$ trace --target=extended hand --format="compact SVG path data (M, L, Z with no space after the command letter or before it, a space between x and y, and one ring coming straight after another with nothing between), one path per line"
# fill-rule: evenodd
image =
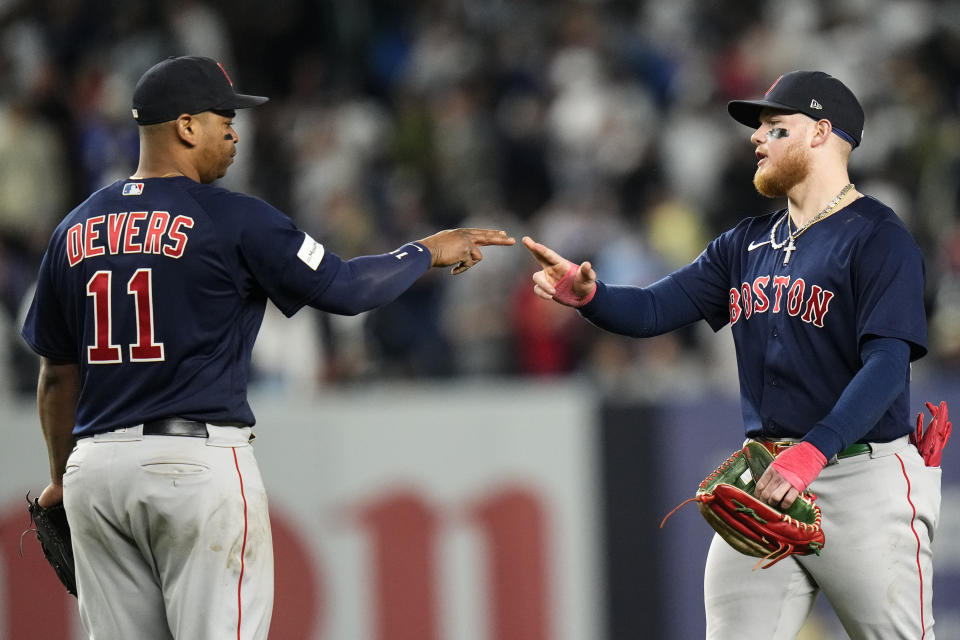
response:
M460 228L441 231L418 241L428 248L432 256L431 266L437 267L454 266L450 273L455 274L462 273L483 259L483 255L478 247L490 245L515 245L515 239L507 235L505 231L489 229Z
M591 300L596 290L596 274L588 260L578 266L561 256L553 250L525 236L522 240L525 247L529 250L542 269L533 275L535 294L542 298L555 300L568 306L581 307Z

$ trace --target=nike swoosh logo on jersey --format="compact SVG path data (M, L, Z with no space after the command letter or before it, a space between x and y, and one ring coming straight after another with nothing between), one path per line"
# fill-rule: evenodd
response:
M751 242L747 249L748 251L752 251L762 246L770 244L770 239L762 242L754 242L756 241Z

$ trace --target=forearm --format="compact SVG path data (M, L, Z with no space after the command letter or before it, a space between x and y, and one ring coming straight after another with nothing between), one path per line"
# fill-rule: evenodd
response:
M37 396L39 417L48 452L51 482L57 485L61 484L67 460L76 442L72 432L75 424L77 403L80 391L80 380L79 367L75 364L56 364L45 358L42 361L38 384Z
M829 414L814 426L804 439L812 444L828 459L859 439L872 428L887 410L903 389L907 379L910 353L910 345L902 340L890 338L876 338L865 343L861 353L864 364L848 385Z
M310 302L311 306L327 311L343 315L355 315L391 302L410 287L431 265L431 252L416 243L408 243L392 253L359 257L343 261L334 279L316 299Z
M676 329L701 319L702 315L689 297L669 276L647 287L613 286L597 282L598 291L590 303L580 309L581 314L595 325L610 332L633 337L647 337L659 335Z

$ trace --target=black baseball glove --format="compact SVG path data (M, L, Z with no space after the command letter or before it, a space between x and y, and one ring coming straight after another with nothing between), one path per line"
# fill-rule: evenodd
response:
M71 543L71 534L64 507L62 503L48 508L41 507L36 498L31 502L28 496L27 500L30 517L38 540L45 557L54 570L57 576L70 594L77 596L74 560Z

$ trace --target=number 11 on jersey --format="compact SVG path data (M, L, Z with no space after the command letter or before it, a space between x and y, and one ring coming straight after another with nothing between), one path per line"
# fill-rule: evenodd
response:
M123 362L121 348L112 342L113 338L112 271L101 270L94 273L87 284L87 296L93 298L95 333L95 344L87 347L88 364L115 364ZM137 344L129 344L129 358L131 362L147 362L164 360L164 344L155 342L152 285L152 270L148 268L139 268L127 283L127 294L134 296L137 332Z

